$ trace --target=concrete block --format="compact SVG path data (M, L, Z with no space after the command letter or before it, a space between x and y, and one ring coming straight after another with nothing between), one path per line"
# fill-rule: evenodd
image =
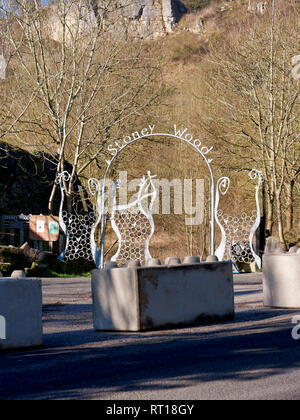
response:
M25 278L26 276L25 272L22 270L16 270L11 274L11 278L18 278L16 279L20 278L18 279L22 278Z
M146 264L148 266L160 266L161 264L161 263L160 259L152 258L148 260Z
M218 257L214 255L209 255L206 259L207 262L216 262L218 261Z
M209 321L222 321L234 319L234 300L232 266L230 262L212 262L214 263L151 266L120 268L115 268L108 270L93 270L92 275L92 283L94 324L95 330L139 331L198 324Z
M94 326L96 330L103 330L138 331L139 327L138 318L138 304L136 267L129 267L127 268L115 268L107 270L96 270L92 271L92 284L93 308Z
M197 256L186 256L184 259L183 263L186 264L197 264L201 262L199 257Z
M283 253L281 254L265 254L263 257L263 279L264 301L264 306L283 308L293 308L300 309L300 254L295 254Z
M18 279L6 278L0 278L0 350L37 346L42 344L42 295L41 280L25 278Z
M165 261L165 265L172 266L176 265L180 265L181 263L181 262L180 258L174 257L168 257Z

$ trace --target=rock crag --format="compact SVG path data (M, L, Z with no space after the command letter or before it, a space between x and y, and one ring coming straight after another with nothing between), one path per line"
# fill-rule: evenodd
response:
M76 5L68 10L68 26L72 28L72 21L76 22L80 12L81 29L84 30L95 25L100 21L112 32L128 37L143 38L155 38L171 32L174 30L180 19L187 11L183 3L179 0L120 0L106 4L101 0L91 0L86 6L78 11ZM49 6L47 19L51 35L56 41L60 41L62 33L60 3Z

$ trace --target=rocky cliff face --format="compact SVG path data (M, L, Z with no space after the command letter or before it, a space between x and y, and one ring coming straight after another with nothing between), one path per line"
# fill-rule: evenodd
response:
M126 36L130 36L144 38L154 38L173 31L182 16L186 11L185 5L178 0L120 0L113 2L109 2L109 5L104 5L103 0L90 0L85 7L78 10L75 6L69 10L67 20L70 27L78 18L78 13L80 13L81 29L83 30L97 24L99 18L103 19L105 24L112 31L116 33L125 33ZM51 35L55 40L59 41L62 35L59 5L56 4L49 7L47 20L49 25Z
M137 34L143 37L151 36L153 37L161 35L165 33L172 32L182 15L186 10L183 4L176 0L137 0L131 3L121 11L121 15L125 22L125 23L129 23L129 31Z

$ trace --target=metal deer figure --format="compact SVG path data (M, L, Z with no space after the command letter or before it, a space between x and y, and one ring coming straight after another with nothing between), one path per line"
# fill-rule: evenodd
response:
M110 260L115 261L120 265L125 265L128 260L139 260L142 265L151 257L149 250L149 244L155 230L152 212L157 193L153 180L157 175L152 176L149 171L141 180L139 191L136 200L126 205L116 205L116 197L115 193L112 211L111 222L113 228L118 238L118 249L116 253Z

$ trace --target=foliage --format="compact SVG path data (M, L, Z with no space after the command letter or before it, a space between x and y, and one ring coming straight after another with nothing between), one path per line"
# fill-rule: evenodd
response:
M31 264L30 260L26 257L21 249L12 247L0 246L0 264L1 268L0 269L4 275L10 275L13 271L18 270L23 270Z
M223 1L221 0L187 0L184 2L189 11L197 11L202 9L208 6L212 3L215 3Z
M70 277L74 276L87 277L89 274L95 267L94 265L83 260L79 260L74 262L64 262L52 257L42 263L37 263L32 261L31 258L25 255L22 249L12 247L0 246L0 270L3 272L4 276L10 276L13 271L17 270L21 270L25 271L26 275L32 277Z
M25 268L25 272L28 277L40 277L44 278L51 277L60 277L64 278L73 277L90 277L90 272L95 268L94 265L90 264L85 261L69 262L65 262L57 260L56 262L52 261L51 263L47 264L41 264L33 263L29 268Z

